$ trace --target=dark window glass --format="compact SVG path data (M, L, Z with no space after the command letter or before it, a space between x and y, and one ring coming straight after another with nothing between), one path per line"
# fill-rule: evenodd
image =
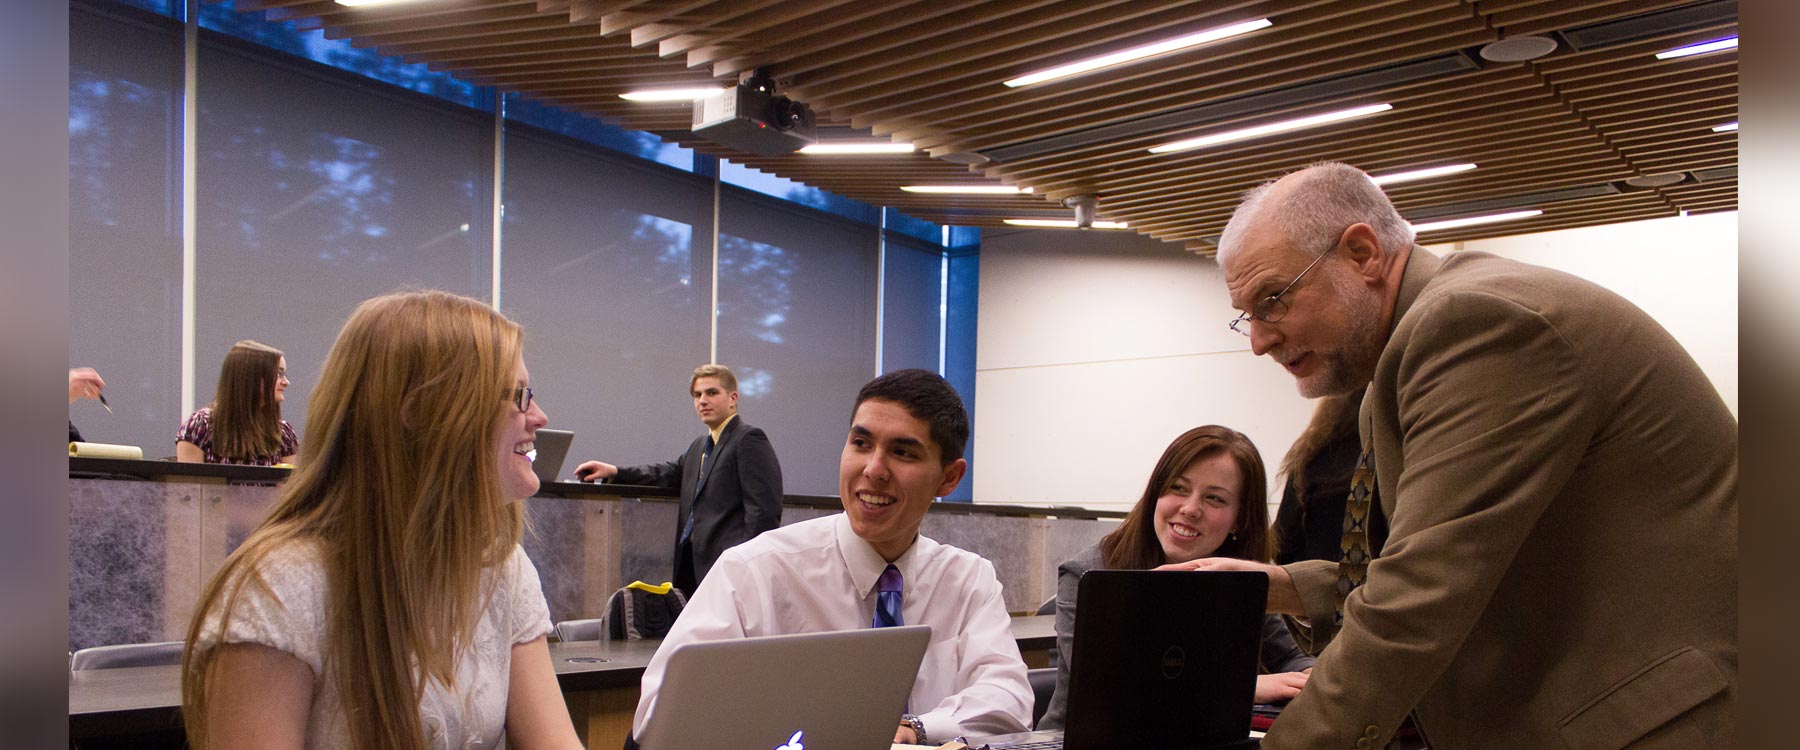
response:
M174 22L148 23L71 6L69 40L69 345L71 366L93 366L106 379L110 414L92 400L70 405L71 417L89 441L139 445L149 459L173 454L173 435L181 420L182 278L180 179L182 58L180 27Z
M517 126L507 132L501 307L525 327L527 364L552 427L577 433L563 472L568 476L581 460L596 459L627 465L673 460L704 430L685 394L691 371L709 358L711 290L711 181Z
M178 0L89 0L89 2L96 6L113 3L135 7L161 15L180 18L185 8L185 3ZM71 3L71 9L79 7L78 3Z
M812 210L730 189L722 192L719 266L718 361L736 370L740 383L740 409L746 421L766 429L782 462L785 488L791 494L837 495L836 467L856 391L874 375L875 299L877 279L877 228L849 222Z
M976 340L978 317L979 267L978 245L971 243L957 247L948 254L945 319L945 377L962 397L971 421L971 447L979 425L975 422ZM971 462L969 473L946 500L972 501L973 474L977 467ZM952 227L953 238L978 242L979 232L977 228Z
M505 95L505 111L507 119L524 123L585 142L692 172L694 160L694 151L665 141L653 134L621 128L584 115L534 101L514 93Z
M910 216L892 207L885 207L884 212L887 229L934 245L940 245L944 242L943 225Z
M883 371L911 368L938 371L943 298L943 252L937 246L899 237L890 232L886 247L883 280Z
M719 160L719 177L723 182L872 225L879 225L880 209L876 207L787 179L755 170L727 160Z
M404 287L438 288L480 298L491 296L492 117L408 92L370 88L354 78L308 64L281 62L252 49L203 41L199 65L205 71L198 126L196 401L204 404L214 392L219 364L233 341L252 338L285 351L291 384L283 408L284 417L301 429L307 401L334 335L352 309L365 299Z
M323 29L301 29L294 22L266 20L264 11L237 11L235 0L216 3L207 2L200 5L200 24L203 28L221 32L290 54L405 88L468 106L477 106L483 102L478 88L446 73L430 70L425 63L406 63L398 56L384 56L375 49L353 47L349 39L326 39Z

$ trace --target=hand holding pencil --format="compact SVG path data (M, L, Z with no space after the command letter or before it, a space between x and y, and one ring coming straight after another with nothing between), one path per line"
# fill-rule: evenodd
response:
M103 407L110 413L112 411L102 392L105 382L93 368L82 367L69 369L69 404L83 398L90 398L98 400Z

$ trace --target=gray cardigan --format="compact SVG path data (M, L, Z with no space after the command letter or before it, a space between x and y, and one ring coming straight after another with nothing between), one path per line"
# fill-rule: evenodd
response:
M1077 606L1076 600L1079 579L1087 570L1104 568L1100 547L1096 544L1059 566L1055 629L1057 638L1056 666L1057 678L1055 690L1049 706L1035 728L1041 730L1061 730L1065 725L1068 696L1069 668ZM1265 673L1295 672L1313 667L1316 660L1299 649L1279 615L1270 615L1265 618L1262 636L1261 665Z

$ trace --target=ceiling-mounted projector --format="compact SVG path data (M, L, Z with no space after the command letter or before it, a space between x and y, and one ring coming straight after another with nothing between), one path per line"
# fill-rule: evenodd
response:
M692 131L695 135L743 152L764 156L777 156L791 153L816 141L815 116L806 105L776 94L771 80L758 75L738 85L694 102Z

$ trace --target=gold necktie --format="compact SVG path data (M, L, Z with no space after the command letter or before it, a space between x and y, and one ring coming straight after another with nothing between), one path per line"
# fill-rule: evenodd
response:
M1365 581L1368 563L1371 559L1367 525L1375 481L1371 453L1365 449L1360 456L1353 475L1351 487L1345 506L1337 588L1336 624L1342 626L1345 602L1350 592Z

